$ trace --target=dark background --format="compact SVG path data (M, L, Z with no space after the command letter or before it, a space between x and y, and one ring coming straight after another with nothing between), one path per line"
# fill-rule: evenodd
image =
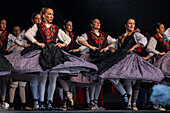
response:
M170 13L169 0L21 0L1 0L0 3L0 16L1 18L5 18L7 21L7 29L9 32L13 25L18 25L23 29L24 29L31 25L31 20L30 20L32 13L41 11L42 7L49 7L53 9L55 14L54 15L55 17L53 23L54 24L59 25L57 26L62 27L63 21L65 19L71 19L73 22L74 27L73 31L77 34L80 35L86 31L90 29L90 20L95 17L99 18L101 22L102 25L101 30L107 33L113 37L116 37L120 35L125 32L124 23L127 17L133 17L136 21L136 27L140 28L142 32L146 31L150 31L153 29L153 25L158 21L164 23L167 29L170 25L169 20L170 22Z

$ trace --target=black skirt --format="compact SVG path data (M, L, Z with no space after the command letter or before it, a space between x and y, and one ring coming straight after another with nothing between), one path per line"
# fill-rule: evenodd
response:
M4 56L0 54L0 71L9 71L13 70L13 68L11 64Z

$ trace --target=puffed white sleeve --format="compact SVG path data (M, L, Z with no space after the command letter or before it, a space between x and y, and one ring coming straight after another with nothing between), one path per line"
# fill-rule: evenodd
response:
M24 30L19 34L21 35L25 35L25 30Z
M82 34L81 36L77 37L77 42L82 40L87 41L88 37L86 33Z
M67 44L68 46L71 41L71 39L63 30L59 29L58 34L59 41L60 39L62 42ZM56 38L56 43L58 41Z
M16 38L14 35L10 34L9 33L8 38L7 49L8 49L16 43L13 42L17 39Z
M147 50L152 57L154 54L158 54L160 52L156 50L157 41L156 40L154 37L151 37L147 46L146 50Z
M33 44L36 40L37 41L34 37L35 37L38 30L37 24L34 24L31 28L27 30L25 34L26 38L32 42Z
M21 46L23 43L17 39L14 41L17 45Z
M142 44L142 45L144 48L147 44L147 38L140 33L136 32L135 31L134 38L136 43L138 43Z
M108 46L111 47L115 48L117 46L115 45L116 39L111 37L111 36L108 35L107 39L107 43L112 45ZM112 42L113 44L111 44ZM114 42L115 43L113 43L113 42Z
M109 46L112 47L116 50L117 48L118 50L118 39L116 39L116 41Z
M26 38L25 33L27 31L23 30L20 34L20 35L22 39Z
M170 28L168 28L164 33L167 37L170 42Z
M12 41L13 42L17 39L14 35L10 34L8 36L8 41Z

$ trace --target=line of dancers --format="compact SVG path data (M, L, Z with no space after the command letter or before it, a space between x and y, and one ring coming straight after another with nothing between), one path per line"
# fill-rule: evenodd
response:
M140 88L141 82L151 81L152 82L159 83L168 82L168 77L170 74L170 57L170 47L169 43L170 37L170 29L165 30L164 24L157 22L154 27L154 36L147 38L135 29L135 20L132 18L127 18L124 24L125 28L125 32L117 38L112 37L106 33L100 30L101 24L99 18L93 18L89 24L91 28L91 30L79 36L73 33L73 24L71 20L64 20L63 26L63 30L56 25L52 24L54 17L54 11L50 8L42 8L41 13L34 13L32 16L33 25L27 30L21 31L19 26L13 26L13 33L7 34L6 27L7 21L3 17L0 21L0 67L1 89L1 101L2 107L14 110L14 97L16 88L19 87L20 91L21 102L24 110L29 108L26 105L25 91L26 81L29 81L32 92L34 103L33 109L36 110L46 110L44 109L52 110L54 109L52 105L53 101L53 97L56 87L56 81L58 80L64 91L65 95L62 99L63 103L62 108L63 112L67 110L67 103L68 101L72 107L74 104L73 95L70 90L70 85L74 85L82 87L86 87L86 100L88 104L88 108L91 110L104 110L104 108L98 106L98 100L102 85L105 80L109 80L124 98L125 108L128 109L138 110L136 103ZM9 106L5 102L7 86L6 85L7 78L10 78L9 101ZM161 110L161 102L157 101L155 104L154 97L152 99L157 108ZM46 87L47 79L49 82L47 88ZM46 89L47 91L47 96L45 96ZM122 81L124 82L124 86L122 85ZM47 97L47 99L43 98Z

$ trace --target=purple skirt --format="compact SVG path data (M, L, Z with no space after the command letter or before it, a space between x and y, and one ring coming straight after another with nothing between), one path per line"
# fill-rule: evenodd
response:
M158 61L153 64L154 66L159 68L164 74L166 76L170 76L170 52L169 50L166 54L161 57Z
M41 72L43 71L38 61L39 57L41 51L40 50L36 50L22 56L21 55L21 51L13 52L12 54L4 56L7 58L14 68L14 73L28 73L37 72Z
M31 52L30 52L22 56L21 55L21 51L16 52L5 56L7 58L14 68L16 73L25 73L40 72L44 72L39 64L39 56L41 51L40 50L36 50ZM91 70L96 70L98 69L97 66L93 64L83 60L73 55L67 54L69 53L64 52L68 57L70 60L71 61L67 61L62 64L57 65L50 69L45 71L53 71L59 73L77 73L83 71L87 71L87 72Z
M99 75L102 78L108 79L109 78L114 78L131 79L138 79L142 80L157 81L161 81L164 77L164 76L161 70L157 68L151 64L147 61L146 61L139 56L135 54L129 54L123 59L106 71L103 74Z
M70 76L69 80L66 80L67 83L70 84L76 85L80 87L92 87L98 84L101 84L103 82L101 81L97 78L95 77L97 76L91 76L90 74L86 75L84 73L84 75L81 73L78 74ZM90 57L89 54L84 54L80 56L80 59L82 59L86 61L90 61Z

